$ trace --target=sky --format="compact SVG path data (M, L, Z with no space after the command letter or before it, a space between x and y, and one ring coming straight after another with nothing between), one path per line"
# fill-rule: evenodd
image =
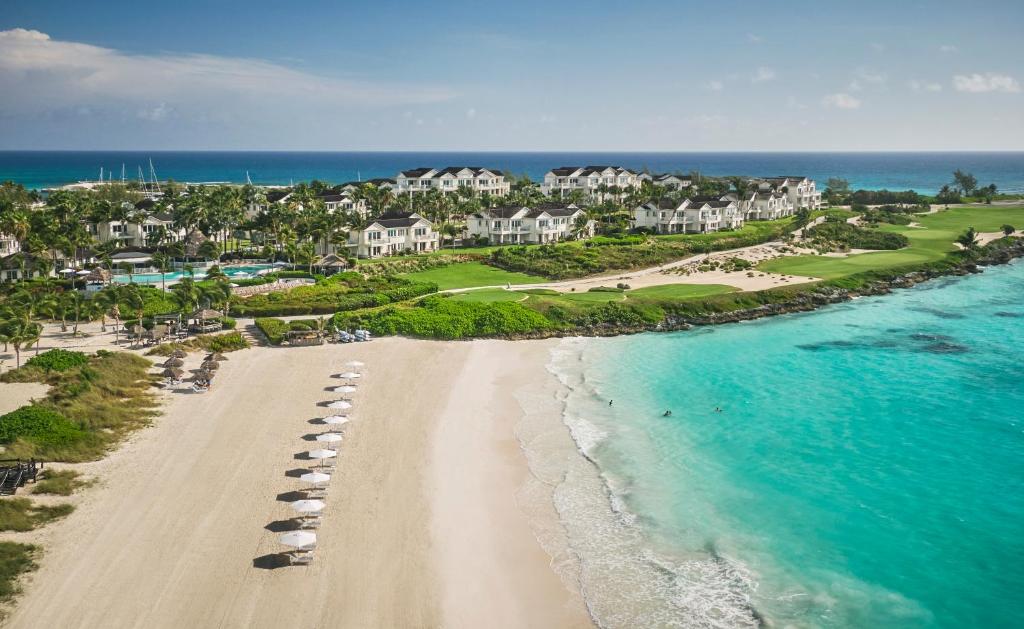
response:
M1014 0L984 2L875 0L648 2L514 2L280 1L177 0L170 2L3 0L0 16L0 149L275 150L663 151L1024 150L1024 1Z

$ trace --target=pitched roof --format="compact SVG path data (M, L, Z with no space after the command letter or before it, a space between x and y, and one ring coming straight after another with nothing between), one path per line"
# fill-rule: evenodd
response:
M488 217L502 219L509 219L514 217L521 212L530 209L520 206L500 206L502 207L488 208L484 209L474 215L483 218Z

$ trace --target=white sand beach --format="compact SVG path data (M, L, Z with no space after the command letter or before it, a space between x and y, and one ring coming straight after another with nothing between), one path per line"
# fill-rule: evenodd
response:
M296 348L256 348L230 354L209 394L165 393L164 414L103 461L73 467L100 479L100 484L71 498L78 508L71 516L39 530L33 539L45 547L39 570L28 576L6 624L12 627L571 627L591 625L580 597L560 580L516 500L529 472L513 431L518 414L513 391L544 377L550 342L431 342L389 338L366 344ZM326 389L342 382L332 376L353 358L366 362L340 448L338 469L329 488L312 566L281 567L279 533L293 514L287 502L302 496L298 474L314 465L299 454L317 447L311 437L325 428L309 421L330 412L317 404L339 397Z

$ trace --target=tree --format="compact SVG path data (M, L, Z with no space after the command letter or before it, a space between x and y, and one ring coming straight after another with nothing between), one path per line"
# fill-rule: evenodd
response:
M948 205L951 203L959 203L961 199L959 192L955 189L948 185L944 185L940 190L936 196L936 202Z
M165 253L161 252L157 252L151 255L151 262L153 266L161 275L161 287L163 292L166 292L166 274L171 268L171 264L170 257Z
M962 196L972 196L977 189L978 183L976 177L969 173L957 169L953 174L954 181L953 182L954 188L958 189Z
M586 234L589 224L589 219L585 212L576 217L571 228L571 233L575 239L580 239Z
M977 247L978 241L978 234L973 227L969 227L967 230L957 237L956 242L962 246L966 250L972 250Z
M214 240L204 240L197 249L197 254L205 260L217 259L219 256L219 248Z
M16 367L20 367L20 354L23 348L29 348L39 340L42 330L42 326L32 321L26 316L15 316L2 323L4 341L9 343L14 348L16 355Z
M1007 237L1011 236L1016 230L1014 226L1008 224L1004 224L1001 228L1002 233Z

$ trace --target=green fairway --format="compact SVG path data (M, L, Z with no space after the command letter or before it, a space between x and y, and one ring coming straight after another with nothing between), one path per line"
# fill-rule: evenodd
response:
M438 283L439 290L445 290L486 286L502 286L508 284L513 285L544 282L544 278L506 271L477 262L467 262L401 275L412 280Z
M795 256L774 259L758 265L758 269L767 272L814 277L825 279L834 279L866 271L897 268L935 261L956 249L953 243L956 237L971 226L980 232L997 232L1004 223L1024 227L1024 207L972 207L953 209L932 214L916 216L915 220L921 227L886 225L878 229L905 235L910 241L910 246L899 250L859 254L843 258L837 258L813 255Z
M529 297L525 293L496 288L485 288L477 290L472 290L452 295L451 299L456 301L473 302L492 302L515 301L524 301Z
M737 291L738 289L731 286L716 284L667 284L636 289L627 292L629 298L679 299L696 298Z

